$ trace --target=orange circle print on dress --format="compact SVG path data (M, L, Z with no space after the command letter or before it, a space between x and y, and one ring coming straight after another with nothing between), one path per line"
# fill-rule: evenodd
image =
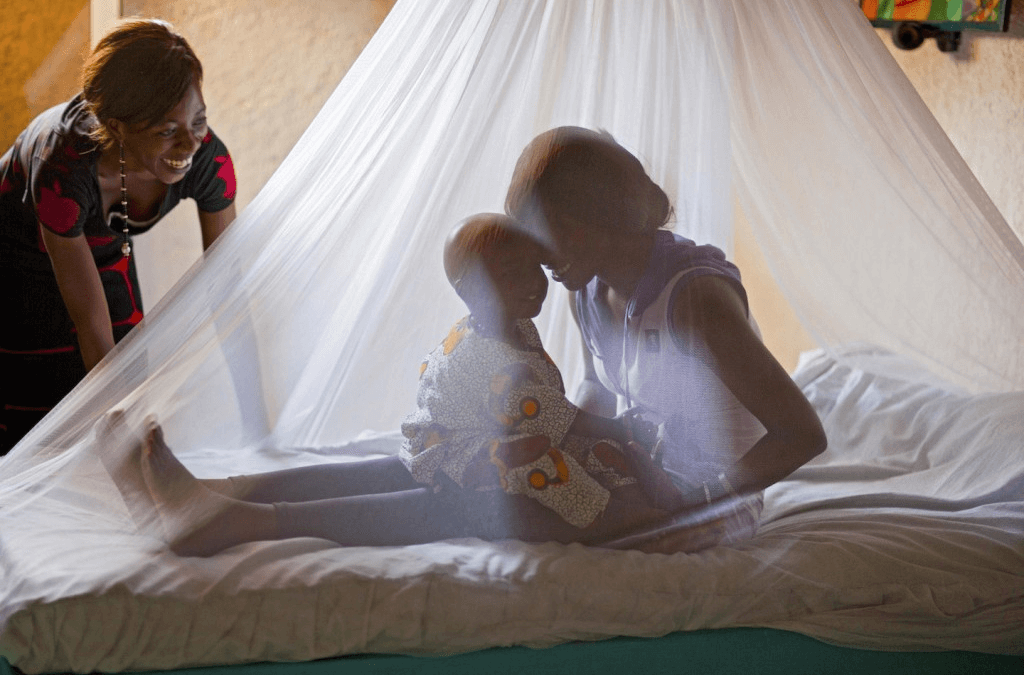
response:
M534 489L541 490L547 487L548 483L548 478L546 474L538 468L529 473L527 479L529 483Z
M540 411L540 403L535 397L525 397L520 402L520 412L526 419L532 419L538 415Z
M556 472L556 478L551 478L542 469L535 469L527 474L527 480L534 489L542 490L549 486L555 486L567 484L570 478L569 471L561 452L558 449L551 447L547 454L554 464Z

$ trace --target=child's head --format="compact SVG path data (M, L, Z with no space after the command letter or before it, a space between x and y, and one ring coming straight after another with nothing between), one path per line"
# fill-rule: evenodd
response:
M544 260L544 249L534 240L517 228L513 220L504 214L482 213L470 217L458 224L446 240L444 252L444 266L448 280L478 321L507 323L519 319L532 318L538 315L547 291L547 278L541 266Z

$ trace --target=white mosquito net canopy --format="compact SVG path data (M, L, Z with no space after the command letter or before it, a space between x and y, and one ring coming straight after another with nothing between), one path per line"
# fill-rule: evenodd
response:
M400 1L276 174L216 245L81 384L0 463L0 527L40 494L70 482L95 482L88 527L120 522L119 495L95 457L115 458L127 449L97 442L93 426L109 410L120 409L128 426L156 414L175 450L260 453L288 448L344 444L366 432L393 432L414 406L418 365L465 310L444 279L441 246L452 225L476 211L500 211L514 164L525 143L542 130L566 124L605 129L638 156L674 202L676 232L729 250L737 194L778 281L810 333L825 348L855 359L854 345L868 343L911 357L936 375L970 391L1024 389L1024 250L853 2L830 0L443 0ZM580 343L563 291L553 286L540 321L542 336L572 391L581 374Z

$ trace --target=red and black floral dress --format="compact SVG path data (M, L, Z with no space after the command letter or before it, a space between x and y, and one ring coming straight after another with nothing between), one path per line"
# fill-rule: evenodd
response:
M96 123L80 96L38 115L0 159L0 284L4 291L0 296L0 455L5 454L29 429L84 377L85 372L74 325L63 302L41 234L41 226L62 237L85 236L100 275L111 316L115 341L120 340L144 316L134 257L125 258L121 251L123 239L119 202L104 215L96 168L101 151L87 133ZM201 211L218 212L234 202L236 186L233 164L226 147L211 131L203 140L186 177L170 186L156 216L144 223L128 223L131 236L148 230L182 199L193 198Z

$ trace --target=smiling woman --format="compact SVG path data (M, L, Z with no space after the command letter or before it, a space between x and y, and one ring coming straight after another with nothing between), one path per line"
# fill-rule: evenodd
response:
M196 201L204 246L208 248L234 218L235 174L228 149L207 126L201 63L187 41L164 21L137 19L125 21L100 40L84 67L82 93L35 118L0 160L0 282L7 291L0 301L0 427L0 454L4 454L142 319L143 310L134 260L131 256L131 236L148 230L184 198Z

